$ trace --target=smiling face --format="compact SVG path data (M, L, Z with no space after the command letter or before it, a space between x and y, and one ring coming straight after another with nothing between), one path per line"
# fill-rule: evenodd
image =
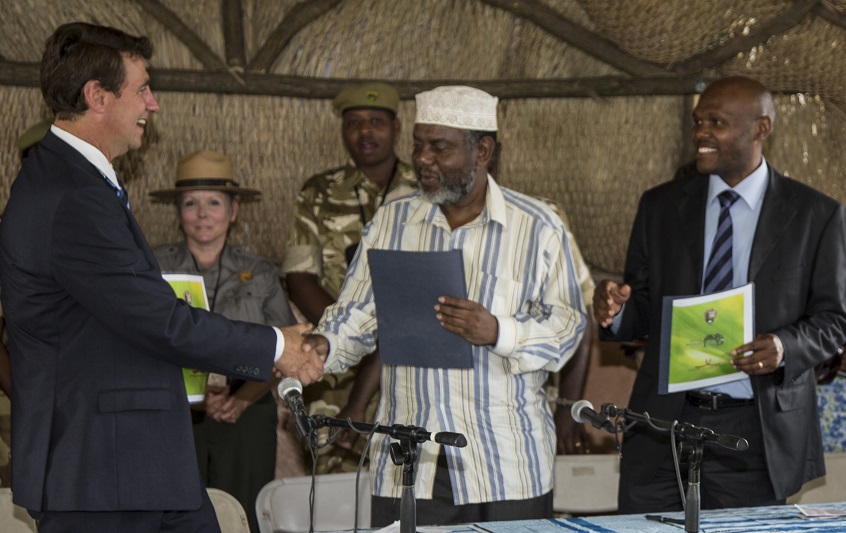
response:
M159 105L149 86L149 77L144 59L123 54L123 59L126 75L125 80L118 94L108 93L104 106L103 132L105 141L104 152L108 159L112 160L130 150L139 148L149 116L159 111Z
M188 191L181 194L177 202L181 226L185 234L189 247L219 245L222 249L230 223L234 222L237 216L238 208L238 201L227 193L216 191L201 191Z
M696 166L700 173L717 175L733 187L757 168L761 164L762 145L772 127L771 100L765 89L756 82L744 79L727 79L712 83L701 96L693 112L693 126L692 137L696 153Z
M486 180L477 180L479 161L478 147L472 148L464 131L454 128L436 125L416 124L414 128L412 160L417 176L418 186L424 198L437 205L453 205L458 204L468 197L475 190L478 183Z
M380 109L355 108L344 111L342 118L342 136L346 149L358 167L363 168L377 166L394 157L394 141L400 130L400 122L388 111Z

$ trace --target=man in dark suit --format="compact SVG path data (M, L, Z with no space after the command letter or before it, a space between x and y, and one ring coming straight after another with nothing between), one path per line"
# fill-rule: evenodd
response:
M775 112L770 92L755 80L737 77L718 80L705 89L693 113L696 161L680 170L675 179L646 192L641 199L631 235L622 285L606 280L599 284L594 299L595 314L604 340L629 340L649 336L648 348L633 388L629 408L665 420L677 420L747 438L750 449L740 452L706 445L702 465L701 508L714 508L780 504L807 481L825 474L815 396L814 365L830 357L846 338L846 218L842 204L775 171L762 157L762 146L772 129ZM713 244L720 218L721 202L719 195L729 189L737 199L728 209L733 225L727 287L735 287L754 281L755 339L732 350L735 367L749 378L703 390L660 395L658 389L662 298L712 292L703 289L711 248L727 249ZM676 482L669 436L639 424L626 434L622 452L619 511L628 514L682 509L680 492Z
M0 228L0 285L9 333L14 399L12 410L13 500L39 519L39 531L151 532L156 531L219 531L216 518L198 474L182 367L196 368L251 380L269 380L272 369L310 383L322 376L322 360L300 350L305 325L281 329L234 321L190 307L175 298L131 212L125 192L110 161L140 144L147 121L160 108L150 89L146 63L153 51L148 38L130 36L116 29L73 22L59 27L47 42L41 64L41 89L57 120L16 177Z

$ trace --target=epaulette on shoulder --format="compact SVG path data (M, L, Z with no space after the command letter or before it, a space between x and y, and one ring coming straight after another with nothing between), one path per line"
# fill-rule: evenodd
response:
M322 179L342 171L346 168L346 165L342 165L335 167L331 168L309 177L306 181L307 183L315 180Z

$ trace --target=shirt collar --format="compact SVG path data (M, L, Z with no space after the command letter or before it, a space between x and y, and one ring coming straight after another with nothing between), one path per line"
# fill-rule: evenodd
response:
M490 174L488 174L487 205L489 215L491 220L498 223L504 227L506 227L507 216L504 196L501 189Z
M768 177L768 167L766 161L762 155L762 161L758 168L745 178L736 186L733 189L753 211L760 205L767 187ZM708 205L715 201L717 196L724 191L731 188L723 179L716 175L712 174L709 177L709 184L707 200Z
M91 163L117 188L119 188L117 177L114 169L104 154L96 147L65 130L58 127L55 124L50 127L51 132L83 155L83 157Z

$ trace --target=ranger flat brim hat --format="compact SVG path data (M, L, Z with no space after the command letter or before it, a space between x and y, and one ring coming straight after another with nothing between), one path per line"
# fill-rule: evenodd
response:
M198 190L226 192L238 196L243 199L255 199L261 194L258 190L244 187L234 180L231 159L226 155L218 152L207 150L202 150L183 157L178 163L175 187L150 192L149 195L158 199L171 199L184 192Z

